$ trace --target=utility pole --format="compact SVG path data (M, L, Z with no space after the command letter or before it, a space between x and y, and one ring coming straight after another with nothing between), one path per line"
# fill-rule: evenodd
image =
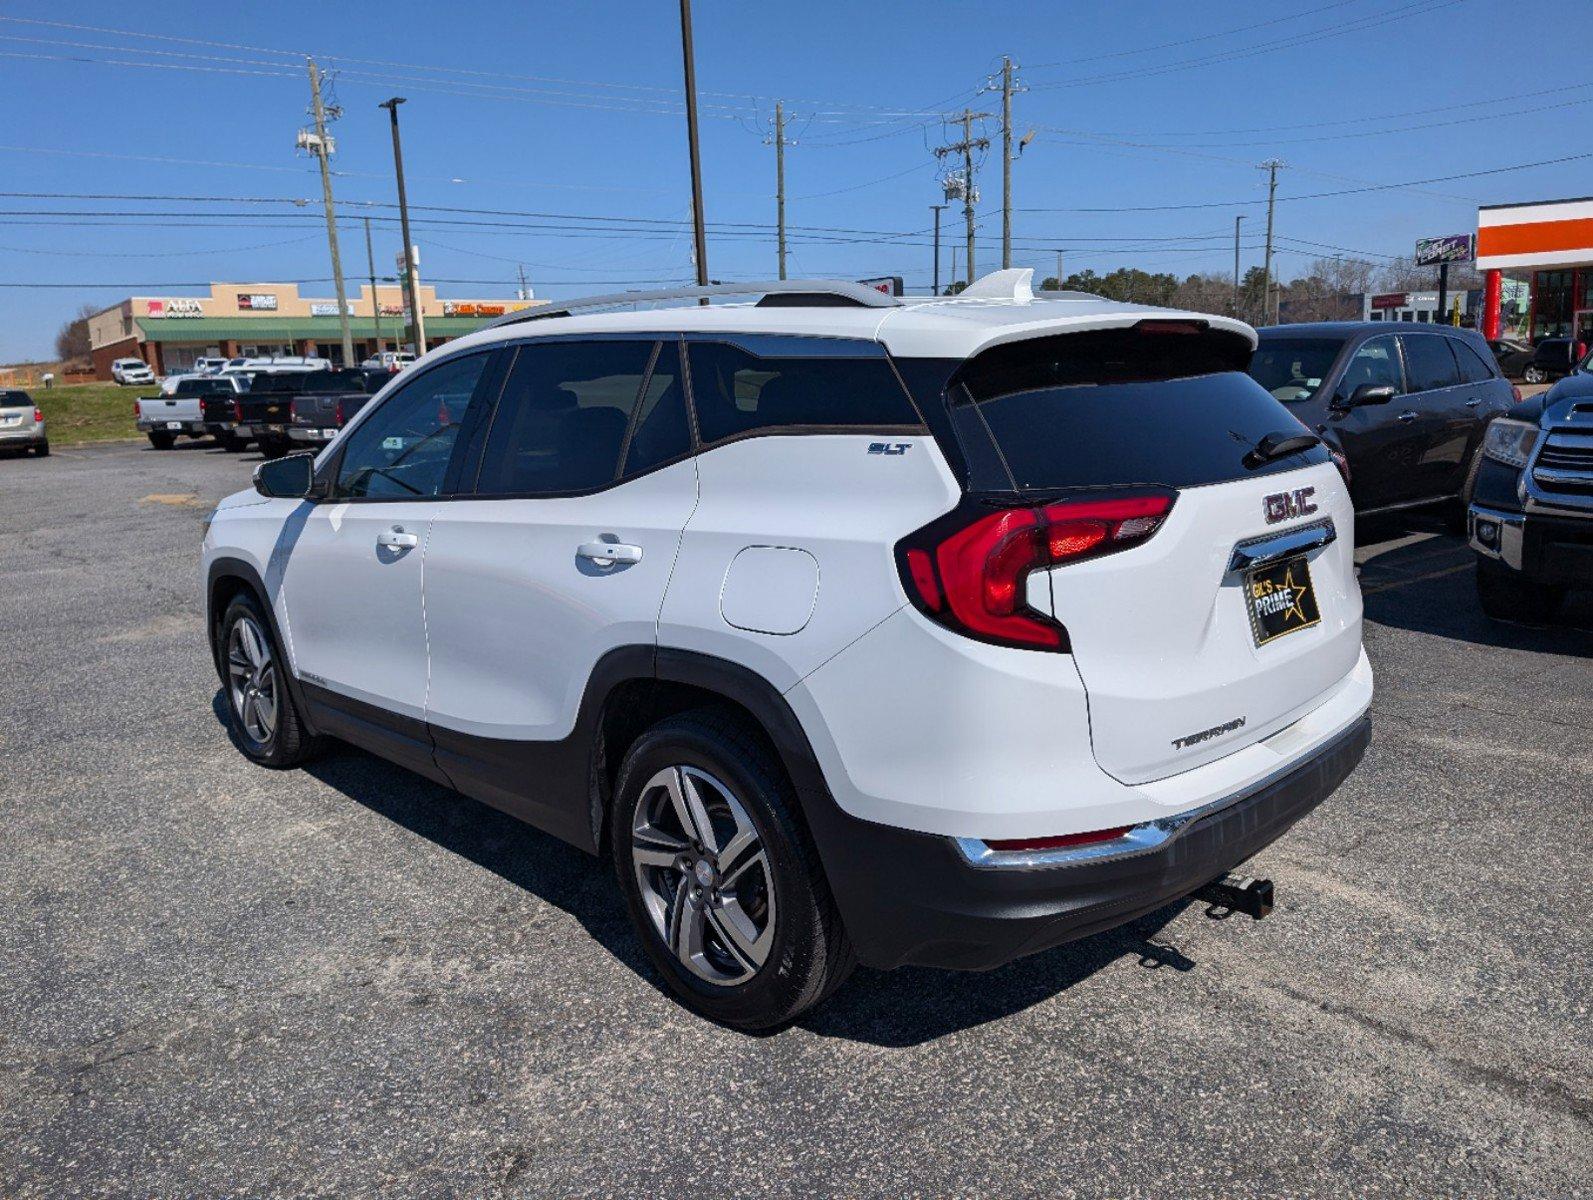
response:
M1058 249L1056 252L1057 259L1056 270L1057 290L1064 290L1063 259L1064 250Z
M1244 216L1238 214L1235 218L1232 316L1238 317L1240 308L1240 229Z
M1263 293L1263 321L1267 322L1269 306L1276 310L1276 301L1272 291L1272 265L1275 195L1278 170L1286 165L1278 159L1268 159L1258 166L1269 171L1269 183L1264 275L1265 285Z
M932 294L938 297L941 293L940 282L940 251L941 211L950 206L946 204L930 205L933 212L934 235L933 268L933 287Z
M368 262L368 272L372 295L372 310L377 356L383 351L380 317L380 308L377 295L377 280L375 270L370 217L363 218Z
M405 266L404 284L410 310L414 345L418 356L426 353L424 323L419 301L407 203L397 110L397 106L405 102L404 97L393 97L377 106L389 110L392 137Z
M785 216L784 127L783 102L776 101L774 143L776 151L777 183L778 263L778 278L784 281L787 277L787 249Z
M975 149L987 149L990 143L988 138L974 138L972 134L972 121L988 118L990 113L974 113L965 108L960 120L963 130L963 138L959 141L935 149L936 157L943 158L949 154L961 154L963 162L962 190L966 228L966 277L970 286L974 280L975 200L973 153Z
M692 191L696 278L698 286L707 286L709 278L700 161L694 57L690 0L680 0L680 14L682 41L685 99Z
M1002 74L1002 265L1005 270L1011 268L1012 161L1012 127L1013 65L1009 56L1004 56Z
M520 285L519 294L519 299L525 301L530 299L529 292L529 287L526 280L525 270L523 264L518 264L518 272Z
M322 100L320 71L312 58L307 60L312 96L312 112L315 125L315 137L312 143L301 136L300 141L315 153L319 162L330 254L340 323L344 366L353 366L353 350L345 287L338 242L329 160L333 147L326 130L327 112ZM341 110L334 110L334 118Z

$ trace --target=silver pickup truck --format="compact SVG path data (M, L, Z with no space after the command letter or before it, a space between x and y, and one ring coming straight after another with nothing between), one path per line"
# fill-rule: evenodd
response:
M179 436L198 438L208 433L202 409L202 398L215 395L233 396L247 390L247 378L235 375L192 376L179 380L171 395L141 396L135 402L136 427L147 435L152 445L159 450L170 450Z

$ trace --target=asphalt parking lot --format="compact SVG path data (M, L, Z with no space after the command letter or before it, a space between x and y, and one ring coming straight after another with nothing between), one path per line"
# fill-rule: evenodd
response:
M1579 596L1565 626L1546 630L1490 625L1476 609L1469 552L1432 520L1361 530L1367 645L1377 672L1374 748L1343 790L1254 864L1278 886L1279 910L1259 924L1181 904L1111 933L983 975L860 971L830 1004L788 1031L758 1039L703 1023L665 997L632 939L612 878L591 860L486 808L352 749L285 775L252 767L229 744L203 639L197 559L201 520L215 499L246 484L255 456L117 444L0 463L0 1196L521 1195L1569 1196L1593 1191L1593 866L1593 600Z

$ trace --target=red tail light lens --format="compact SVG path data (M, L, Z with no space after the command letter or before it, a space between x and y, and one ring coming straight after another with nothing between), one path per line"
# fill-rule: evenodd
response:
M233 413L236 423L243 424L244 418L241 400L235 398L232 403Z
M986 845L996 851L1039 851L1084 846L1114 840L1127 834L1134 827L1128 826L1073 834L1025 839L1006 839L986 840Z
M41 409L35 406L33 420L34 418L35 423L43 423L45 419Z
M343 402L339 399L335 404L334 417L336 426L341 427L344 423L344 415Z
M1062 651L1069 649L1065 629L1048 613L1027 604L1028 577L1032 571L1096 557L1144 543L1159 527L1174 503L1174 492L1153 491L995 510L972 501L908 538L898 548L904 586L917 608L940 624L977 639L1003 645Z

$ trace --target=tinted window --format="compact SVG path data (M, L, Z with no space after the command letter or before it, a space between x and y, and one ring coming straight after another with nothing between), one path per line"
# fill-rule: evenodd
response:
M488 355L474 354L440 364L401 388L350 433L338 472L338 495L350 497L376 497L398 500L434 496L440 493L454 442Z
M1495 378L1495 372L1492 368L1467 340L1451 340L1451 348L1456 358L1462 380L1469 383L1482 382Z
M654 341L587 341L520 345L492 421L476 489L481 494L541 495L583 491L603 486L615 480L630 418L655 349Z
M1454 356L1449 351L1446 337L1406 335L1403 339L1408 386L1407 390L1411 393L1447 388L1459 382Z
M622 473L626 477L633 476L688 453L691 441L681 376L678 342L670 341L662 346L639 405Z
M1263 337L1251 360L1249 374L1276 399L1286 402L1296 402L1308 399L1317 394L1344 344L1342 338Z
M1368 384L1376 386L1390 385L1399 390L1404 386L1394 338L1390 336L1371 339L1357 349L1346 369L1344 377L1339 386L1338 393L1346 397L1351 396L1358 387Z
M1123 329L1049 338L999 347L972 360L962 375L965 387L953 388L953 422L965 447L983 436L993 441L1009 468L1012 485L1021 490L1139 484L1195 486L1328 461L1320 446L1252 469L1243 459L1267 433L1302 433L1302 424L1241 369L1249 344L1233 335L1142 335Z
M769 354L762 356L732 344L704 342L692 343L688 349L693 397L701 440L710 443L760 430L810 426L830 427L883 428L920 425L920 420L885 357L872 343L849 343L833 339L767 338Z

